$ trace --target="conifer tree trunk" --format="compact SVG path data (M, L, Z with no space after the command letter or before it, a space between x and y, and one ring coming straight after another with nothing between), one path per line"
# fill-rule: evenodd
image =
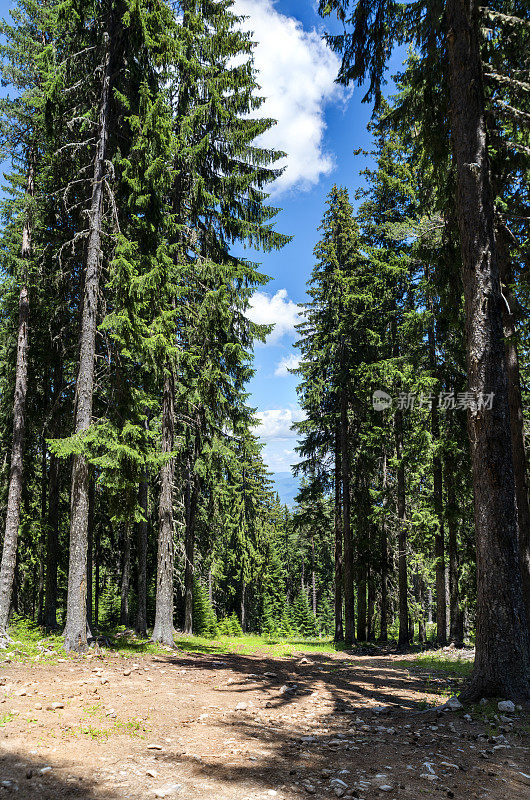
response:
M399 606L399 624L398 647L405 647L409 644L408 605L407 553L406 509L405 500L405 477L403 459L403 427L402 412L399 408L395 411L395 437L396 457L398 462L397 471L397 509L398 531L398 584Z
M462 647L464 638L463 617L463 612L460 606L458 570L457 525L457 510L453 472L446 462L447 512L449 567L450 609L450 641L458 647Z
M95 554L95 575L94 604L94 625L97 630L99 624L99 609L100 587L100 539L98 535L96 539Z
M185 599L185 609L184 632L190 635L193 631L193 594L194 572L195 538L195 522L198 493L197 479L194 473L194 462L199 450L199 445L196 437L193 447L193 457L188 460L188 475L185 506L186 512L185 549L185 581L184 585Z
M311 534L311 541L312 563L312 608L314 616L316 617L317 611L317 600L316 583L315 560L315 549L314 536L315 535Z
M464 695L466 699L496 695L520 698L530 696L530 658L528 629L525 620L518 550L517 519L503 335L500 285L494 233L494 206L490 182L484 114L484 100L477 5L474 0L447 0L446 11L450 97L450 122L457 177L457 212L461 244L466 323L466 346L469 388L472 393L493 394L492 409L484 408L468 415L472 459L477 553L477 610L476 655L473 673Z
M446 572L445 563L445 537L443 511L443 485L442 462L440 454L435 452L433 459L433 502L437 523L435 535L435 542L436 608L437 641L440 646L445 646L447 642L447 617L445 579ZM428 329L428 337L430 368L432 377L436 377L437 370L436 357L436 343L434 323L434 307L430 297L428 301L432 316ZM437 448L440 438L440 427L438 405L434 397L431 408L431 430L433 446Z
M44 598L45 576L45 554L46 540L47 518L48 483L47 452L46 441L44 432L43 432L41 444L41 530L39 546L40 553L39 562L38 606L37 618L38 624L42 626L44 623Z
M148 478L147 471L145 471L140 482L139 489L139 504L141 508L144 519L137 524L138 591L137 606L136 631L139 636L147 637L147 538L148 494Z
M168 458L161 468L160 475L160 492L158 522L159 527L158 535L157 582L155 620L152 637L153 641L170 645L174 645L173 630L173 583L174 561L173 510L173 487L175 468L174 458ZM162 434L162 453L167 455L172 452L174 444L174 379L172 368L167 364L163 393Z
M334 479L334 531L335 535L334 558L334 615L335 627L334 640L338 642L344 640L343 617L343 542L342 525L341 502L341 472L340 449L340 436L339 425L337 425L337 429L335 433L335 456Z
M376 589L373 570L368 567L368 574L367 595L368 599L367 614L367 640L372 642L375 638L375 613Z
M76 386L75 434L80 434L88 430L91 423L94 380L94 366L96 339L96 324L100 271L104 180L109 120L110 88L110 50L113 32L105 36L105 53L103 66L98 138L94 162L85 259L84 291L81 327L79 365ZM86 585L87 546L89 506L89 473L88 462L84 454L75 454L73 460L71 495L70 546L65 644L67 650L81 652L87 648Z
M384 495L383 500L383 512L381 527L381 597L380 620L380 639L383 643L388 641L388 534L386 522L386 514L387 500L386 496L387 482L387 457L386 452L383 455L383 478L382 482Z
M93 597L92 590L93 553L94 531L95 494L95 480L91 477L89 485L89 510L88 519L87 542L87 622L89 629L92 625L92 601Z
M57 630L57 582L59 535L59 459L52 453L50 456L48 490L49 495L48 504L47 536L46 543L46 574L44 620L44 625L47 630Z
M120 625L127 627L129 626L129 599L130 577L131 546L130 523L126 523L124 531L124 543L123 560L120 593Z
M21 285L19 296L19 310L13 415L13 431L5 529L0 572L0 641L7 638L7 629L10 611L16 561L22 487L22 479L26 405L29 335L28 262L31 256L31 215L27 213L23 225L21 251L22 266ZM34 155L30 154L26 194L31 198L34 194Z
M500 276L503 287L503 292L506 302L502 303L503 324L504 328L510 426L516 497L519 541L519 554L522 578L523 597L528 627L530 628L530 511L529 507L523 412L519 363L516 333L516 303L512 286L514 280L508 245L504 229L502 225L497 228L497 248Z
M350 481L349 468L350 464L349 449L349 435L347 397L346 390L344 388L341 395L341 426L340 430L341 452L342 505L344 556L343 570L344 578L345 621L344 630L344 639L346 644L352 644L355 640L354 577L354 565L353 540L351 524L350 501Z
M245 631L246 623L246 610L245 606L246 584L244 576L244 569L243 565L241 570L240 593L240 622L242 630Z

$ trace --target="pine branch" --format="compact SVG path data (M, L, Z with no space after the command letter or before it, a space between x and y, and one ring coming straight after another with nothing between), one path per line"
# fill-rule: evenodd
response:
M526 92L530 92L530 84L525 82L520 81L498 73L494 72L485 71L483 76L503 85L508 85L522 90ZM485 69L489 69L489 64L485 63L483 65Z
M522 111L507 104L500 100L496 99L495 98L494 103L498 111L504 116L506 116L512 119L523 121L530 121L530 114Z
M504 14L493 10L488 7L480 7L479 9L484 15L493 20L499 21L500 23L515 26L522 26L530 30L530 22L528 22L522 18L516 16Z

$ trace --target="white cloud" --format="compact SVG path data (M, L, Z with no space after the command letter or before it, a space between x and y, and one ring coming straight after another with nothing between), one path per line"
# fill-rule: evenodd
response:
M344 91L334 83L339 67L339 59L327 46L316 30L306 31L297 19L280 14L274 7L274 0L235 0L234 12L249 17L242 24L243 29L252 31L256 46L254 52L255 65L258 72L257 81L261 87L260 94L266 99L256 116L273 118L279 123L257 139L260 145L287 152L287 159L279 163L287 168L272 188L274 194L294 187L306 190L319 181L321 175L329 174L334 165L332 156L324 150L323 137L325 129L324 108L327 103L344 96Z
M295 434L291 427L293 423L304 419L304 414L300 408L294 409L283 408L285 409L273 409L257 412L258 424L254 430L255 434L263 441L278 440L290 440L295 438Z
M301 360L300 356L293 353L289 355L282 358L278 364L275 370L275 376L280 377L285 377L289 375L289 370L298 368L300 364Z
M256 292L252 295L247 315L250 320L257 324L274 324L274 329L266 340L268 344L275 343L286 334L295 334L295 326L300 320L300 310L296 303L289 299L286 289L280 289L272 296L264 292Z

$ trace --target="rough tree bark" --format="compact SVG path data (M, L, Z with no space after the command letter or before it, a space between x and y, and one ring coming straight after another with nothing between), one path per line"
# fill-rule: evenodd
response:
M502 306L508 390L508 398L510 414L510 427L516 496L519 542L519 554L522 578L523 596L528 628L530 628L530 515L525 447L524 424L517 339L517 305L512 286L514 278L505 228L501 223L497 228L497 249L500 275L505 301Z
M174 458L169 458L168 454L173 451L174 441L174 379L172 368L167 364L163 393L162 430L162 451L167 459L160 470L160 492L158 522L159 526L158 535L157 584L154 628L152 636L153 641L170 645L174 645L173 616L173 583L174 561L173 510L173 487L175 468Z
M94 366L96 339L96 322L100 272L103 201L105 166L109 119L112 33L105 35L105 51L102 75L102 85L99 116L99 130L93 169L91 197L85 257L84 291L80 341L79 366L76 385L75 434L81 434L89 429L91 423L94 379ZM88 519L89 513L89 473L88 462L84 454L75 454L73 460L71 495L70 545L65 643L65 649L78 652L85 650L87 646L87 628L86 605L87 586L86 579Z
M139 489L139 504L142 510L143 520L137 524L137 543L138 575L138 598L136 624L135 628L138 635L145 637L147 636L147 548L148 486L148 478L147 471L145 471L140 482Z
M22 480L27 382L29 336L29 304L28 281L28 263L31 256L31 213L26 213L23 225L21 251L22 265L21 284L19 296L19 310L13 416L13 429L6 520L0 574L0 639L6 639L15 572L22 487ZM35 173L34 156L30 153L26 193L29 198L33 197Z
M526 625L518 551L517 515L510 432L510 419L505 365L500 284L494 232L494 204L490 184L484 112L484 97L479 36L478 5L474 0L446 0L446 14L450 99L450 123L457 178L456 204L461 245L466 324L466 348L469 388L474 394L493 395L491 408L479 408L468 414L473 475L477 563L476 659L471 679L463 693L464 700L497 695L521 698L530 696L530 659L528 630Z
M344 629L344 640L346 644L352 644L355 640L354 574L354 563L353 540L351 524L350 501L350 479L349 468L350 464L349 445L348 407L346 390L342 389L341 398L341 419L340 426L341 460L342 502L343 539L344 547L344 558L343 565L344 587L345 620Z

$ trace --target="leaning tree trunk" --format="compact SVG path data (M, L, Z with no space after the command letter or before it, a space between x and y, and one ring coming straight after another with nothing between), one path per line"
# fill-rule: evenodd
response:
M513 273L505 231L502 225L497 230L497 247L500 276L503 286L503 291L506 302L502 304L503 322L504 331L509 405L510 413L510 426L516 497L519 540L519 555L522 575L523 597L526 611L527 625L530 629L530 511L528 497L528 489L524 429L524 423L516 329L516 302L512 288Z
M343 544L342 525L341 502L341 472L340 449L340 437L338 428L335 435L335 460L334 483L334 528L335 538L334 561L334 616L335 626L334 641L344 641L343 618Z
M21 286L19 296L19 311L13 416L13 432L5 530L0 573L0 638L7 638L7 631L14 580L21 504L23 457L25 422L25 410L27 387L29 332L28 262L31 255L31 216L28 212L23 225L21 250L22 264ZM34 158L31 154L29 167L26 193L29 198L34 195Z
M405 647L409 644L408 603L407 554L406 508L405 501L405 478L403 458L403 426L402 411L398 408L395 413L395 439L397 466L397 509L398 531L398 585L399 607L399 624L398 647Z
M102 74L102 89L99 119L99 132L94 163L86 249L83 306L81 328L79 365L76 388L75 434L86 432L91 424L94 380L94 368L96 337L96 323L100 270L104 181L109 119L110 87L110 37L108 37ZM86 612L87 578L86 574L89 507L89 471L87 457L83 453L75 455L73 460L71 494L70 546L65 644L65 649L80 652L87 648L87 616Z
M148 494L148 475L146 469L140 481L139 492L139 503L142 513L143 519L137 525L138 588L136 630L137 634L143 637L147 637L147 538Z
M346 390L343 388L341 399L341 423L340 428L341 450L342 507L343 511L342 517L343 525L344 559L343 566L345 613L344 639L346 644L351 644L355 642L354 576L354 558L350 508L350 478L349 469L350 465L349 448L349 440L347 398Z
M497 695L521 698L530 696L530 659L528 630L526 626L518 552L517 515L510 431L510 419L505 364L500 285L494 233L494 203L490 184L484 112L484 94L479 37L478 6L474 0L447 0L446 12L450 98L450 121L457 178L456 203L461 245L466 324L466 348L469 390L478 397L492 395L493 402L468 413L473 475L477 561L476 655L473 673L464 694L465 699Z
M162 452L166 459L160 471L160 491L158 523L157 589L156 594L155 619L152 640L169 645L174 645L173 611L174 536L173 531L173 486L175 470L174 458L168 455L173 452L174 438L174 380L172 369L168 364L164 381L162 424Z

